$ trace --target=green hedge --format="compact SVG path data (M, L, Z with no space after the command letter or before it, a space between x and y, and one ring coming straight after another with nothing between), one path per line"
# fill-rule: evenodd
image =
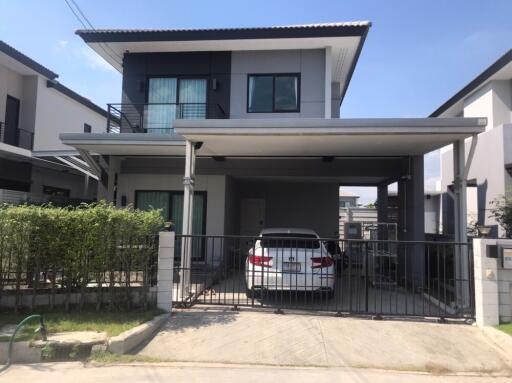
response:
M0 207L0 306L3 294L14 294L16 298L15 311L20 308L22 294L31 293L31 309L35 307L37 294L49 295L48 305L52 307L56 304L55 294L66 294L64 304L67 311L71 309L71 293L80 293L78 310L88 305L86 293L95 293L94 305L98 311L104 307L112 310L129 309L134 305L133 290L133 280L137 278L137 286L143 289L143 297L137 301L147 309L151 281L157 248L156 243L158 233L164 223L159 211L140 211L131 207L120 209L103 202L65 208L59 207L26 205L14 206L4 205Z

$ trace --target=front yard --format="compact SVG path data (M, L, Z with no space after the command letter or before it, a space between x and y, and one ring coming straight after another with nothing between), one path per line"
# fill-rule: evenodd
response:
M512 323L508 323L504 324L500 324L498 327L498 329L512 336Z
M41 312L49 334L62 332L89 331L105 332L108 337L113 337L140 324L151 320L155 316L161 314L157 309L152 311L116 312L97 312L93 311L81 312L72 312L68 313L55 311L51 312ZM7 325L16 325L30 314L0 313L0 329ZM28 340L40 337L34 333L40 324L35 320L26 325L18 335L16 340ZM4 334L0 337L0 341L8 340L9 336Z

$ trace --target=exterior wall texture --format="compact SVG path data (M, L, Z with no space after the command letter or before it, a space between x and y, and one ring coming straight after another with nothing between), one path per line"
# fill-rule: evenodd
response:
M231 76L231 118L276 118L281 117L285 118L302 117L324 117L325 75L325 50L320 49L312 50L292 50L270 51L237 51L232 53ZM247 113L247 74L262 74L264 73L301 73L300 86L300 113Z
M37 106L35 124L34 149L42 151L49 150L72 150L74 149L61 143L58 135L63 132L70 133L84 133L84 123L90 124L93 133L98 133L105 132L106 128L106 118L74 100L55 89L47 87L45 79L39 78L38 82L37 101Z
M219 105L229 117L230 109L231 52L184 52L180 53L153 53L125 54L123 62L122 102L130 104L143 104L147 102L147 84L150 77L167 77L177 76L206 78L208 81L207 102L212 105ZM212 79L216 79L217 87L213 90Z

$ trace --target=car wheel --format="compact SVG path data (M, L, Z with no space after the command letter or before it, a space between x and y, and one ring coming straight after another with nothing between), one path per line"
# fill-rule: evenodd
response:
M247 298L252 299L256 299L260 297L260 291L256 290L248 289L247 288L246 293Z

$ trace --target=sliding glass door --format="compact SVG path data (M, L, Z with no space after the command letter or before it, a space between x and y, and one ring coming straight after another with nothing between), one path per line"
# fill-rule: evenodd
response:
M136 191L136 208L143 210L152 210L150 209L160 210L164 220L173 222L173 229L177 235L182 234L183 230L182 221L184 196L183 192L173 191ZM194 192L192 235L205 235L206 206L206 192ZM204 259L203 239L193 239L192 246L192 260L199 261ZM181 252L181 243L176 242L175 257L179 259Z
M193 79L170 77L155 78L149 78L148 85L148 103L145 113L145 130L149 133L171 133L173 128L173 121L178 118L191 119L206 119L207 79Z

